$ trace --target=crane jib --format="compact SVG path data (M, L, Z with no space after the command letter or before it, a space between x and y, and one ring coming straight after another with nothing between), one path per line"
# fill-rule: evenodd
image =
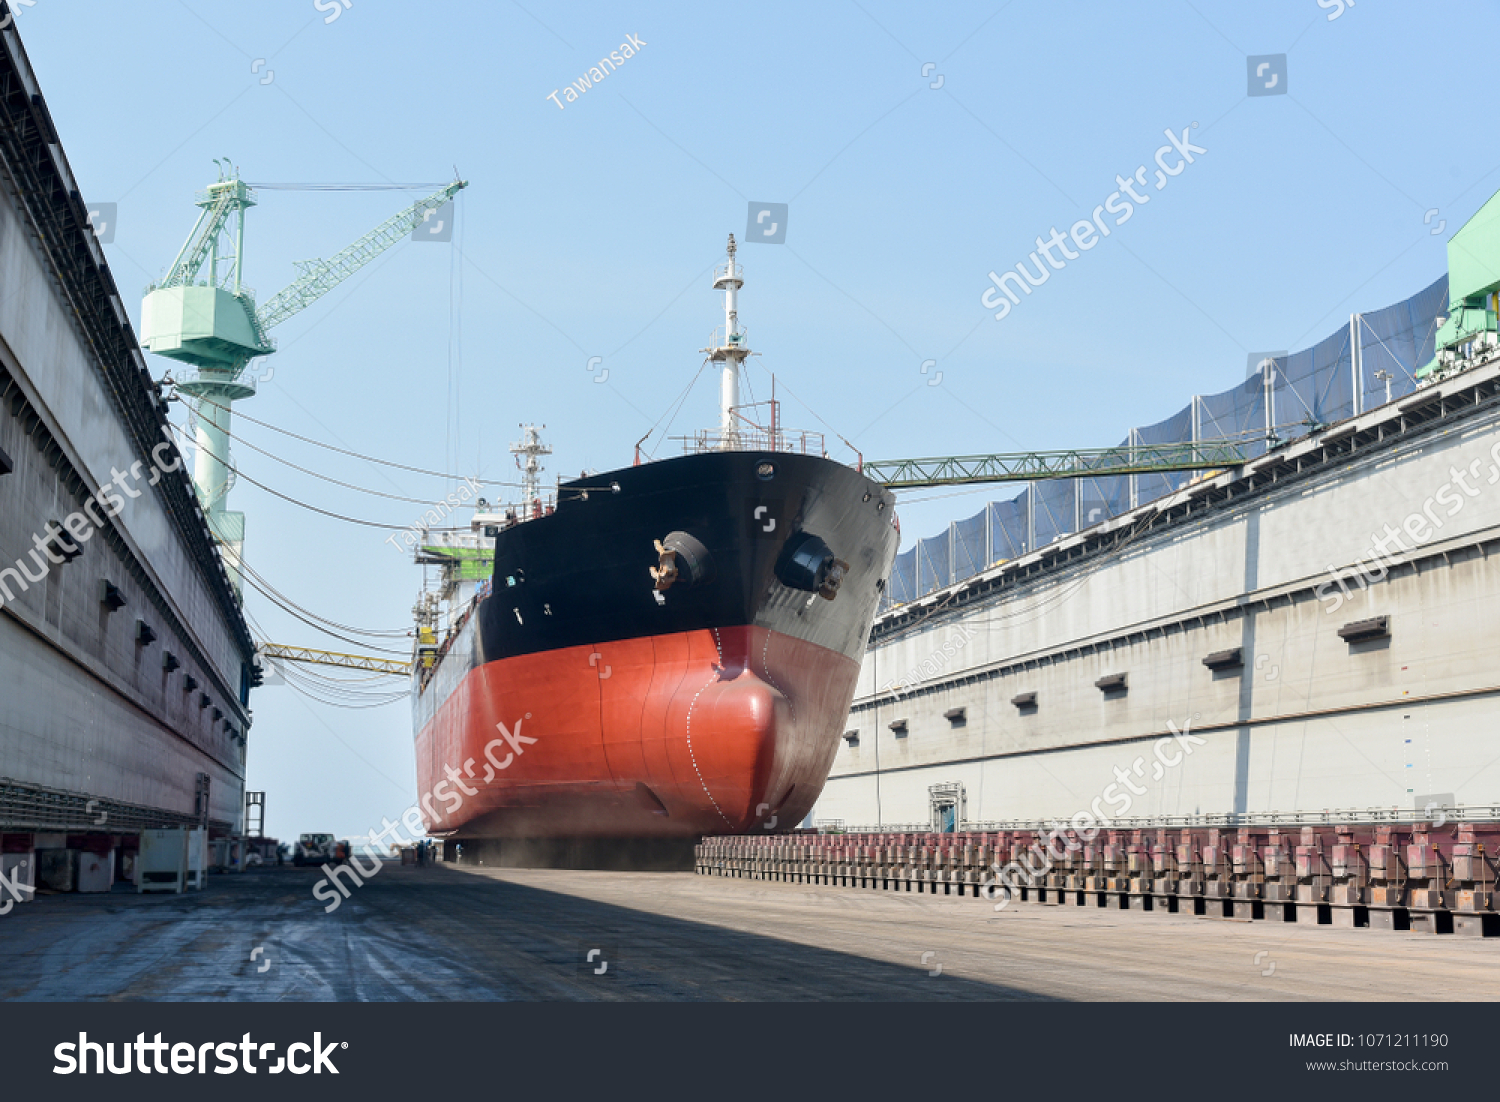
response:
M408 236L427 210L439 208L467 185L467 181L455 181L398 213L331 258L299 263L302 273L297 280L266 302L256 314L262 330L268 330L306 308L388 249Z

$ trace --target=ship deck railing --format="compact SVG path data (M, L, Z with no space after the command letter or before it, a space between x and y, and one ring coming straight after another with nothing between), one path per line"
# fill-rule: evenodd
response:
M739 427L730 434L720 431L702 430L690 436L681 436L672 438L681 442L684 454L699 454L722 451L768 452L810 455L828 458L824 433L807 430L770 430L757 427Z
M446 657L451 646L478 607L481 601L490 594L486 592L475 597L468 606L452 623L438 644L424 646L419 643L415 650L414 666L420 671L420 687L424 691L434 675L436 669ZM430 665L423 660L431 658Z

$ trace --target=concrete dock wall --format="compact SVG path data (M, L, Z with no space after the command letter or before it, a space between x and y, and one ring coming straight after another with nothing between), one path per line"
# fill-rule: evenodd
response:
M1073 814L1101 797L1119 815L1253 814L1327 808L1412 806L1431 794L1479 805L1500 802L1500 752L1493 737L1500 693L1500 595L1490 558L1500 547L1500 412L1493 404L1493 367L1449 381L1447 398L1432 391L1328 430L1344 444L1308 439L1114 521L1115 543L1089 551L1086 532L1052 550L990 571L990 594L971 582L887 615L865 660L845 739L813 818L865 825L929 823L929 786L955 782L963 785L962 819L979 822ZM1403 413L1425 401L1436 413Z
M14 36L6 36L0 54L8 88L0 115L0 781L6 789L47 789L181 814L201 814L202 777L208 780L207 819L236 828L242 819L245 734L249 724L243 684L254 649L172 442L129 321L28 64ZM88 536L49 538L47 533L77 513ZM0 820L0 828L36 825Z

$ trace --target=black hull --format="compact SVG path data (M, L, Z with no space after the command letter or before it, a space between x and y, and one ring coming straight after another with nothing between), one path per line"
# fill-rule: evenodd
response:
M688 456L615 471L562 485L556 513L502 531L496 541L494 598L481 609L480 636L486 660L592 643L712 627L760 625L854 657L861 655L897 541L890 493L847 466L818 457L748 452L720 452ZM788 538L803 531L819 537L850 569L836 599L809 602L810 592L787 587L776 575L776 562ZM713 560L713 580L691 587L678 582L656 602L650 570L659 560L653 543L674 531L688 532L707 548ZM774 468L769 479L756 474L764 463Z
M629 467L562 484L556 512L501 530L496 538L493 595L480 603L460 645L444 655L442 675L425 682L416 697L416 725L419 730L461 678L465 669L502 659L612 641L737 626L760 626L861 661L877 605L899 542L891 493L850 467L816 456L754 452L711 452ZM806 532L819 538L849 569L833 601L783 583L776 568L789 540ZM657 600L650 569L659 563L654 541L684 531L703 543L712 559L713 578L697 585L675 584Z

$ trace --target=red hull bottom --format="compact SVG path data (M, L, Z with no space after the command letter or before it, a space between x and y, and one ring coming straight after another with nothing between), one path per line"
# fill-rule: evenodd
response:
M471 671L416 738L419 791L429 832L459 838L668 837L785 829L807 816L828 776L858 673L858 663L842 654L762 628L740 627L641 638L520 656L488 663Z

